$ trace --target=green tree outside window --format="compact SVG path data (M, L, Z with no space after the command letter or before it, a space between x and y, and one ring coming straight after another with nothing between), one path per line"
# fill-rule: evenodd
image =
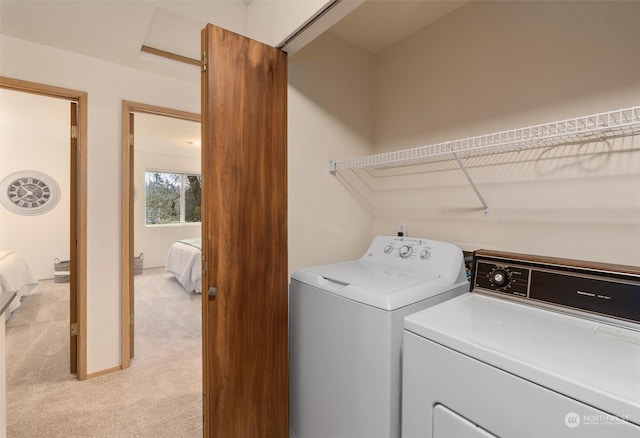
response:
M194 223L201 222L201 175L152 171L146 171L145 175L146 195L146 216L145 221L147 225Z

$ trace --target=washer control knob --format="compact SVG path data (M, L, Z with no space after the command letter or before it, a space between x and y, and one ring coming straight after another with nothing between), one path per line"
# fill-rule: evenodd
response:
M425 249L420 252L420 257L421 259L425 259L429 258L431 254L430 253L429 251Z
M492 271L490 275L490 280L493 285L499 288L504 287L508 285L510 281L510 277L509 272L505 269L499 268Z
M399 254L401 258L408 258L412 253L412 247L408 245L403 245L399 250Z
M384 253L388 254L392 252L393 248L393 246L389 244L387 244L384 248Z

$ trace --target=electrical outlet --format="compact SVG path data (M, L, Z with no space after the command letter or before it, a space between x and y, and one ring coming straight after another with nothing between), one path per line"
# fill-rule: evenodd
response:
M407 224L404 222L402 222L398 224L398 228L397 232L398 236L404 236L404 237L408 236Z

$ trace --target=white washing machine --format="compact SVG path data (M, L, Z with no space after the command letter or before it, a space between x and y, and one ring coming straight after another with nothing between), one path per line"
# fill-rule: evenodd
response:
M405 321L403 375L403 437L547 437L640 437L640 268L484 251L476 253L474 262L473 291L407 317Z
M290 290L290 365L291 386L290 425L291 436L298 438L361 437L400 437L401 367L401 347L404 317L468 291L469 287L461 249L449 243L417 238L379 236L374 239L365 254L359 260L308 268L292 274Z

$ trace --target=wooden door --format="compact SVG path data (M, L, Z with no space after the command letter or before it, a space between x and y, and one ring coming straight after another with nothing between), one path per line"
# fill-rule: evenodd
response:
M286 117L287 113L287 53L209 24L202 33L203 52L205 59L202 76L202 134L203 220L202 225L203 259L203 367L204 433L205 437L288 437L288 318Z

